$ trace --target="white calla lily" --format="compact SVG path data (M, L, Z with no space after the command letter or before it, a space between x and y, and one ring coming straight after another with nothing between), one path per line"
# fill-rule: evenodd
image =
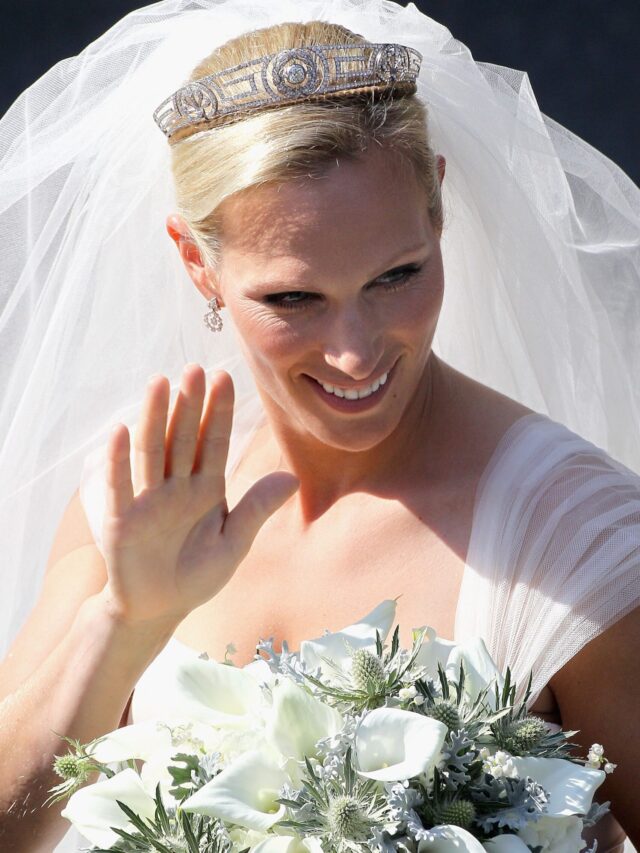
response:
M231 842L233 851L246 851L255 848L263 841L271 837L267 832L263 832L234 825L228 826L228 835Z
M179 662L163 686L163 707L165 717L184 717L214 725L242 728L253 725L262 705L262 692L258 680L242 668L199 658L191 658Z
M93 845L104 848L110 847L120 839L111 827L132 831L132 826L125 814L116 803L118 799L143 818L153 818L155 813L155 803L153 798L145 788L138 774L133 769L126 769L110 778L80 789L71 796L61 815L70 821L82 835L88 839Z
M464 665L465 677L464 691L470 701L474 702L480 692L495 680L500 691L504 685L504 679L488 651L483 639L478 637L452 648L447 664L446 669L447 676L455 680L459 678L460 663ZM487 701L493 706L495 698L493 687L487 695Z
M487 853L530 853L529 847L518 836L511 834L504 834L484 842L484 847Z
M115 730L100 738L90 750L92 756L100 763L107 764L135 759L149 761L161 754L166 754L168 759L177 752L185 752L212 751L216 747L221 735L209 725L188 720L144 720Z
M473 835L466 830L456 826L447 824L438 826L428 831L428 836L418 843L418 853L485 853L483 846Z
M323 849L318 839L313 837L309 837L302 839L298 837L285 835L269 837L251 849L251 853L322 853Z
M439 638L432 627L425 626L419 629L414 629L414 634L427 630L414 664L425 667L432 678L437 680L438 664L445 670L451 653L456 646L455 642Z
M274 680L275 676L273 672L266 661L267 660L262 659L255 659L242 667L242 670L252 676L261 685L271 686Z
M550 793L550 800L547 807L547 815L552 816L566 816L580 814L585 814L589 811L595 791L602 783L606 776L604 771L593 769L560 758L528 757L513 757L512 761L520 778L530 777Z
M300 646L300 660L312 670L320 668L324 679L330 680L335 674L334 666L346 673L350 671L352 650L362 648L375 650L376 632L379 632L383 643L386 638L395 619L396 603L392 600L385 600L372 611L357 622L337 632L326 634L319 638L302 642ZM334 664L327 664L326 658Z
M243 755L182 803L182 810L208 815L238 824L249 829L265 832L284 816L286 809L276 802L280 790L285 783L290 783L290 778L279 766L274 756L265 751L255 750Z
M270 718L267 728L267 735L284 757L299 760L316 755L316 743L319 739L336 734L342 729L343 719L339 712L310 694L306 690L289 679L282 679L274 686L272 692L273 701Z
M382 781L398 781L412 778L427 771L438 761L448 729L443 723L416 713L394 708L379 708L368 713L358 725L355 735L355 768L360 775Z
M166 726L158 725L157 721L153 720L129 725L115 730L102 737L89 750L93 758L103 764L126 761L132 759L147 760L159 752L163 752L171 745L171 737L170 732Z

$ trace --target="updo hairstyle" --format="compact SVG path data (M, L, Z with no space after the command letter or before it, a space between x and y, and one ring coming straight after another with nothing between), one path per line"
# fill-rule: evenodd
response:
M441 231L443 222L442 202L435 155L429 143L426 107L416 95L397 97L375 96L365 92L361 94L320 96L316 99L281 107L270 107L227 124L194 134L171 146L172 167L177 199L177 212L183 216L206 264L214 269L219 258L220 226L217 209L224 200L235 193L270 182L280 182L308 177L320 177L338 158L356 158L374 143L399 156L401 163L411 166L426 192L429 213L435 230ZM342 26L321 21L306 23L284 23L246 33L225 43L197 66L188 79L192 81L246 61L248 57L259 57L290 48L332 43L368 43L363 37Z

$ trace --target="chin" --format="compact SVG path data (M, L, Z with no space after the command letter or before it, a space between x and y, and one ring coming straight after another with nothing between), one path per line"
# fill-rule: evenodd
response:
M401 415L392 419L380 415L347 420L330 422L329 419L312 418L306 413L299 418L299 422L305 432L323 445L345 452L363 452L368 451L379 445L391 436L398 426L401 420Z

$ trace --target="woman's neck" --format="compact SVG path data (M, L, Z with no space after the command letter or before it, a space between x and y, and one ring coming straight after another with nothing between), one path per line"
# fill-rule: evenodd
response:
M293 499L303 524L310 524L343 496L357 491L390 498L411 486L411 479L424 481L435 468L436 442L440 437L448 408L445 404L450 395L451 375L446 366L431 353L421 381L397 428L384 440L370 449L354 452L326 445L309 433L302 433L272 411L268 400L264 400L267 417L268 438L260 454L261 474L277 468L292 471L300 481L300 487Z

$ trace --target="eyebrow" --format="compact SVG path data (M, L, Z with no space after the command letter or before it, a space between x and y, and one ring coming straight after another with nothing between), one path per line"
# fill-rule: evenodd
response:
M428 244L421 243L417 246L403 249L392 257L377 274L367 280L364 284L369 284L385 273L392 270L396 267L400 267L405 265L397 262L401 259L409 255L414 255L421 250L427 250ZM271 281L260 280L249 285L248 289L257 294L266 293L276 293L278 288L291 289L292 285L291 281L285 280L275 279ZM308 285L301 285L300 289L308 287ZM429 257L426 255L425 260Z

